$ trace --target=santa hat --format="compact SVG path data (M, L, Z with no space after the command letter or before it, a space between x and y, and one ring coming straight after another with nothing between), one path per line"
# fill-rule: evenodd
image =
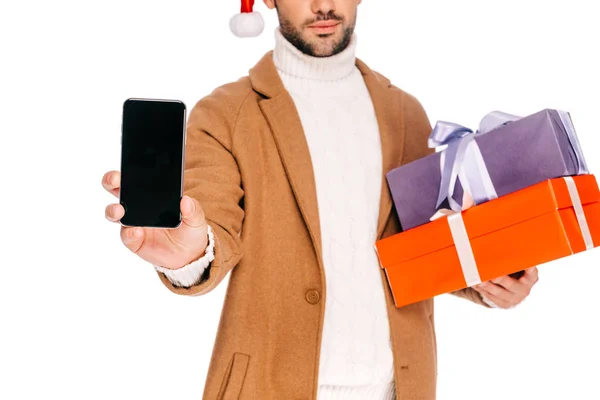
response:
M241 0L241 13L234 15L230 21L230 28L234 35L238 37L254 37L260 35L264 29L264 21L260 13L253 11L254 0Z

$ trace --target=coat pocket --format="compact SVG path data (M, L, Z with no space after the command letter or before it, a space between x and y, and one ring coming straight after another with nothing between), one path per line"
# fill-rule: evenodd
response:
M216 400L237 400L239 397L247 371L250 356L246 354L238 352L234 352L232 358L224 375L218 395Z

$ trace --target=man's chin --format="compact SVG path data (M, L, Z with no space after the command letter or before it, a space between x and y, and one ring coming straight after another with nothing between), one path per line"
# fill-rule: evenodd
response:
M320 57L327 57L333 55L334 51L338 48L340 43L342 39L339 35L335 34L329 34L327 35L311 35L310 40L306 42L310 44L315 56Z

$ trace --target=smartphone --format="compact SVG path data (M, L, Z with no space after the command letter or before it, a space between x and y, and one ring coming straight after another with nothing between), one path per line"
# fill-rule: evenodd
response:
M183 102L176 100L168 100L129 98L123 103L121 143L121 183L119 201L126 211L121 219L121 225L131 227L164 228L177 228L182 222L180 204L183 193L183 180L186 127L186 107Z

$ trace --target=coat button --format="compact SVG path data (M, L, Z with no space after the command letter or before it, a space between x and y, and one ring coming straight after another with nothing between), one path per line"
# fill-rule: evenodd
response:
M317 290L311 289L306 292L306 299L308 303L313 304L317 304L320 300L320 294Z

